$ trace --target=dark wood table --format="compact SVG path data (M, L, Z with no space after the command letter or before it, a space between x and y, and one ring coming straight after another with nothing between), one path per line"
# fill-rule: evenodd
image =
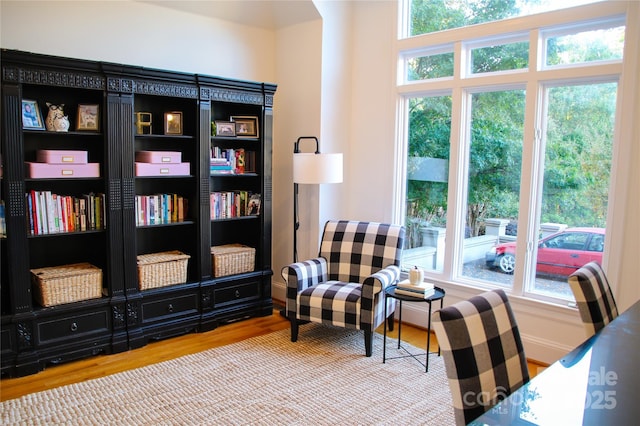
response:
M503 401L470 424L477 425L629 425L638 424L640 416L640 401L638 397L640 390L640 300L598 333L587 340L564 357L550 366Z
M436 287L434 293L428 297L422 298L407 296L396 293L397 285L387 287L384 291L385 298L393 298L399 301L398 311L399 313L398 326L397 348L402 350L407 354L390 358L386 356L387 326L387 320L384 321L383 342L383 364L387 360L410 357L414 358L425 367L425 372L428 372L430 348L431 322L432 302L440 300L440 308L443 308L443 300L445 296L445 292L442 288ZM424 364L419 358L422 354L416 354L411 352L401 344L402 320L402 305L403 301L408 302L420 302L428 304L427 321L426 352L422 355L426 356ZM387 318L387 301L385 300L384 318ZM438 348L438 355L440 355L440 349Z

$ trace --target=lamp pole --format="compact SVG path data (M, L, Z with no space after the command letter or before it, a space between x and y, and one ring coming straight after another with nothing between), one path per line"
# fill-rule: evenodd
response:
M297 254L297 232L299 228L298 207L298 184L294 179L294 193L293 214L294 218L293 247L293 259L294 263L298 261ZM316 136L303 136L298 138L294 145L294 155L300 153L300 140L311 139L315 140L316 148L314 154L320 154L319 147L319 142Z

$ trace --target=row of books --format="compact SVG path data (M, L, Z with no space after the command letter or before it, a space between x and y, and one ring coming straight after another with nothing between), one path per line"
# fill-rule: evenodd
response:
M140 195L136 195L136 226L142 226L164 224L183 222L187 216L188 210L188 199L174 193L172 194L164 193L166 194Z
M230 218L254 215L259 215L261 204L261 195L242 190L235 191L215 192L210 193L210 213L211 219L219 219Z
M256 168L256 151L246 151L242 148L234 149L223 149L214 146L211 151L210 166L210 174L242 174L246 172L255 172Z
M50 234L92 230L106 229L106 202L104 193L93 193L76 196L54 194L50 191L40 191L32 190L25 194L26 200L26 213L29 220L29 227L28 232L32 235Z
M424 299L430 297L435 293L435 289L434 284L430 283L423 282L417 285L410 283L409 280L403 280L398 283L395 292L396 294Z

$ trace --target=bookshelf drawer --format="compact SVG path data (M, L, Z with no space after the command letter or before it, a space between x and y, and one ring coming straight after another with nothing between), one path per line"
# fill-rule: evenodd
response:
M143 301L142 306L142 324L175 318L198 313L198 298L196 293L183 294L178 295L172 294L165 297L153 299L147 301Z
M106 308L101 310L66 316L49 319L44 319L38 322L37 326L40 345L52 344L79 338L86 338L92 335L96 335L110 332L110 313Z
M250 282L236 283L220 287L214 289L214 308L219 308L238 303L246 302L259 299L260 295L260 281L248 281Z

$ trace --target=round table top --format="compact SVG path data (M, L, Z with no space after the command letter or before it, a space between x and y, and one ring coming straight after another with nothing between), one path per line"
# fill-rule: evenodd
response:
M445 290L436 286L433 294L427 297L423 298L403 295L404 294L396 294L395 290L399 287L395 285L385 288L384 292L386 296L389 296L402 301L419 302L421 301L426 302L430 302L438 300L443 299L445 295Z

